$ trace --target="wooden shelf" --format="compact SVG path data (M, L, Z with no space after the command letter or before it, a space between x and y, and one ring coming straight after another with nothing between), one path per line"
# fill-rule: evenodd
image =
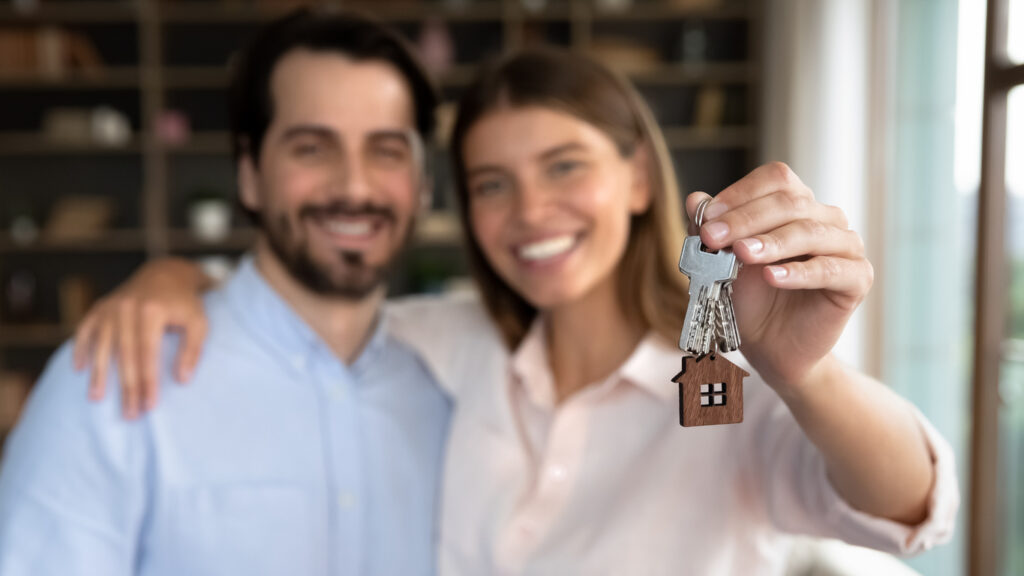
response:
M394 2L372 2L365 0L344 3L345 8L370 14L378 20L391 22L416 21L433 18L451 21L500 21L505 13L501 1L470 3L423 3L401 0ZM281 15L295 8L285 3L280 6L229 4L196 4L180 3L161 5L161 19L168 24L191 24L260 23Z
M252 228L234 229L228 237L220 241L205 241L196 238L192 232L186 229L177 229L170 232L171 251L176 253L237 252L248 250L256 240L258 231ZM413 239L415 245L449 245L461 242L461 231L457 216L453 213L441 212L432 212L418 217Z
M755 71L753 65L747 62L710 62L708 63L668 63L645 69L621 70L634 82L639 85L681 85L711 83L746 83L753 80Z
M127 143L120 145L106 145L99 143L87 141L79 142L65 142L54 140L41 133L33 132L15 133L0 133L0 157L10 156L87 155L105 156L110 155L139 155L142 151L142 138L134 137Z
M165 88L171 90L195 89L200 90L214 90L225 89L230 81L229 72L226 67L210 66L200 66L184 67L164 67L163 73ZM453 65L443 76L440 81L443 86L461 86L469 83L475 70L473 65Z
M667 127L662 130L669 148L674 150L707 149L751 148L756 145L753 128L746 126L723 126L711 128L681 127Z
M171 251L179 253L212 252L241 252L250 248L257 238L257 229L249 228L234 229L225 239L217 241L209 241L198 239L189 229L175 229L170 232L170 241Z
M35 242L26 245L16 244L5 230L0 238L0 254L29 254L70 252L71 253L141 253L146 251L145 236L142 230L123 229L108 231L95 238L85 239L47 239L44 231Z
M668 2L634 4L623 10L591 9L590 16L594 21L636 21L686 19L715 20L735 20L752 18L752 12L747 6L740 6L704 8L695 8L683 6L676 6Z
M57 347L71 336L71 331L59 324L0 324L0 347L9 348L40 348Z
M0 72L0 89L9 90L116 90L139 89L141 82L141 75L138 67L106 67L100 69L92 70L70 71L65 74L53 77L30 73L20 74L8 72Z
M96 1L84 0L75 2L45 3L33 10L17 10L9 5L0 6L0 24L17 23L46 23L50 22L65 23L128 23L136 21L138 17L138 2L118 1Z

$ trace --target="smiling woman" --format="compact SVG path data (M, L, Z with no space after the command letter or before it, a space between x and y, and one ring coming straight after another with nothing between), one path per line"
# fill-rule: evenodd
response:
M469 259L487 306L511 345L516 345L526 333L540 303L551 305L580 296L604 279L606 292L620 300L629 325L655 327L661 335L674 340L681 328L681 318L663 311L685 309L685 278L674 272L679 240L685 235L676 177L661 134L648 109L631 85L605 68L584 60L565 67L559 53L535 51L484 69L473 89L464 95L452 139L456 168L456 187L462 221L478 241L468 246ZM509 219L513 209L523 215L520 221Z

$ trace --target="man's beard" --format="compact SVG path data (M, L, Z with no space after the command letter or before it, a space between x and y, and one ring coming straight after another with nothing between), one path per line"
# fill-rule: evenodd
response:
M390 273L394 257L383 265L373 266L366 264L364 255L360 252L340 249L334 254L335 262L329 263L318 262L312 255L307 237L296 231L292 221L287 213L263 214L264 231L271 249L293 278L310 290L320 295L337 297L349 300L362 300L384 283ZM337 201L327 205L305 205L299 209L297 218L299 222L309 219L322 219L337 216L373 216L388 219L393 227L397 224L397 218L391 208L366 204L355 206L343 201ZM411 221L404 231L400 248L407 242L412 225Z

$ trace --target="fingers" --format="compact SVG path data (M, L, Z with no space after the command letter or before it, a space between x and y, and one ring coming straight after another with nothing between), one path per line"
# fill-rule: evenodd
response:
M715 219L730 209L734 209L758 198L778 192L784 191L813 198L813 194L788 165L781 162L772 162L760 166L736 182L727 187L717 194L707 208L705 215L706 220Z
M207 334L208 326L205 317L200 317L190 322L185 328L176 366L176 376L179 383L185 383L190 379L198 362L203 342Z
M854 231L837 227L817 220L806 219L791 222L769 232L736 241L733 245L733 250L743 264L766 264L813 255L827 255L853 259L863 258L865 254L864 244L860 236Z
M729 246L737 240L769 232L794 221L803 220L817 221L836 229L844 228L848 225L841 210L817 202L811 197L786 191L773 193L753 200L741 206L728 211L709 222L705 223L700 232L703 241L710 249L717 249Z
M124 417L128 419L133 419L137 417L139 412L141 393L141 387L138 370L138 331L139 321L137 317L135 303L129 299L124 299L119 304L119 312L117 353L122 392L122 409Z
M76 330L74 336L73 359L75 369L80 370L84 369L88 363L88 355L93 346L92 338L98 314L98 310L89 313ZM102 304L97 304L97 308L101 308Z
M89 387L89 398L93 400L100 400L105 394L107 372L114 329L112 323L104 322L98 329L92 347L92 369Z
M140 358L141 364L141 381L140 396L143 409L148 411L155 407L158 399L159 383L160 351L163 334L167 330L168 317L161 307L151 304L145 304L141 307L140 316L141 321L139 337L141 342Z
M865 259L856 260L832 256L815 256L805 261L791 262L766 266L763 273L766 282L779 288L793 290L824 290L835 294L835 303L842 307L852 309L863 300L872 285L874 273L871 264Z

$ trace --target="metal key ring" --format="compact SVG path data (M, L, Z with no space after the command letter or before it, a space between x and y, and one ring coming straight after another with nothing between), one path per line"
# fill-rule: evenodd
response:
M695 215L695 223L698 230L700 229L703 223L704 217L704 213L707 205L711 202L712 198L706 198L700 202L696 210Z

